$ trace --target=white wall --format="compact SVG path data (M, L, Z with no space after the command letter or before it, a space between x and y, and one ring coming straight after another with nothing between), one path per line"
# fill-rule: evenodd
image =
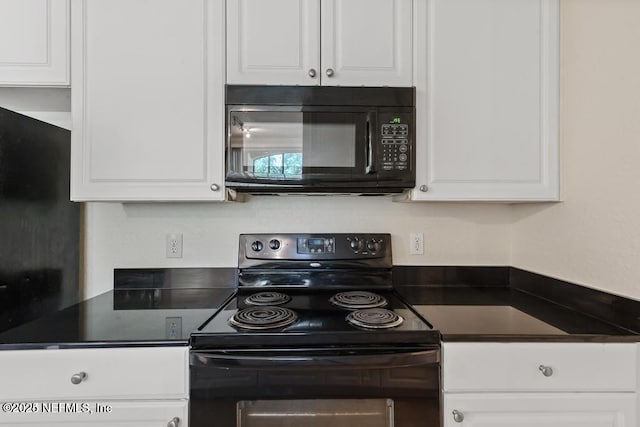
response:
M512 265L640 300L640 0L563 0L561 30L561 124L562 190L564 202L560 204L515 206L512 247Z
M237 265L238 234L254 232L387 232L392 234L395 264L403 265L509 265L509 224L511 220L511 209L508 205L395 203L388 197L292 196L265 196L252 198L248 203L147 204L87 203L86 245L87 281L85 297L90 297L111 289L113 285L113 269L121 267L209 267L222 266L233 267ZM183 233L183 259L169 259L165 258L165 234ZM425 235L425 255L417 256L408 254L408 233L422 230Z

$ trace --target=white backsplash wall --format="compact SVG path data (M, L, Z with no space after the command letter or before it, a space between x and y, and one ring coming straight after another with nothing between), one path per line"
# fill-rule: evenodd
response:
M255 197L245 203L152 203L144 204L88 203L86 211L86 299L113 288L113 268L174 267L235 267L237 263L238 235L242 233L261 232L384 232L392 234L393 256L395 265L509 265L511 206L498 204L442 203L395 203L386 197L319 196ZM183 259L167 259L165 252L165 239L167 233L183 233ZM410 232L424 232L425 255L409 255L409 236Z

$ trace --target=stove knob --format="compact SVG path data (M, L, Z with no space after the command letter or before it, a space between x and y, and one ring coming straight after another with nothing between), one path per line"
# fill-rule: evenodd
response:
M281 245L280 241L276 239L272 239L269 243L269 248L273 250L277 250L279 249Z
M364 246L364 242L357 237L354 237L350 242L350 246L353 251L358 251L362 250Z
M367 250L374 253L380 250L380 245L377 241L373 240L367 242Z
M254 241L251 245L251 247L254 252L258 252L262 251L264 246L262 242L260 241Z

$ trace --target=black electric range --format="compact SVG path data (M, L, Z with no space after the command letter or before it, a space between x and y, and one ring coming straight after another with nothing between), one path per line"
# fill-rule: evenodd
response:
M238 287L236 296L191 335L191 346L196 349L251 346L348 345L426 345L439 343L439 333L393 290L391 277L392 259L390 234L253 234L240 236Z
M311 425L315 426L394 425L401 427L438 427L440 422L440 334L393 290L391 238L388 234L329 234L253 234L240 236L237 294L191 336L190 369L190 426L207 427L213 418L221 425Z

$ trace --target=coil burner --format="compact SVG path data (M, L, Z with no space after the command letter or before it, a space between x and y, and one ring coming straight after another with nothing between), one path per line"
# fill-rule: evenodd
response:
M369 309L365 309L353 311L347 315L346 320L351 324L360 327L370 329L383 329L396 327L403 323L404 319L393 311L381 308L373 308Z
M251 295L244 300L245 303L249 305L264 306L269 306L285 304L291 300L291 296L277 292L267 292L261 292Z
M387 302L385 298L380 295L371 292L363 291L349 291L335 294L330 299L331 302L336 305L344 308L353 309L366 309L386 306Z
M284 327L291 324L297 320L297 316L295 312L287 308L272 306L256 306L243 309L235 313L229 320L229 324L232 326L245 329L258 330L278 328Z

